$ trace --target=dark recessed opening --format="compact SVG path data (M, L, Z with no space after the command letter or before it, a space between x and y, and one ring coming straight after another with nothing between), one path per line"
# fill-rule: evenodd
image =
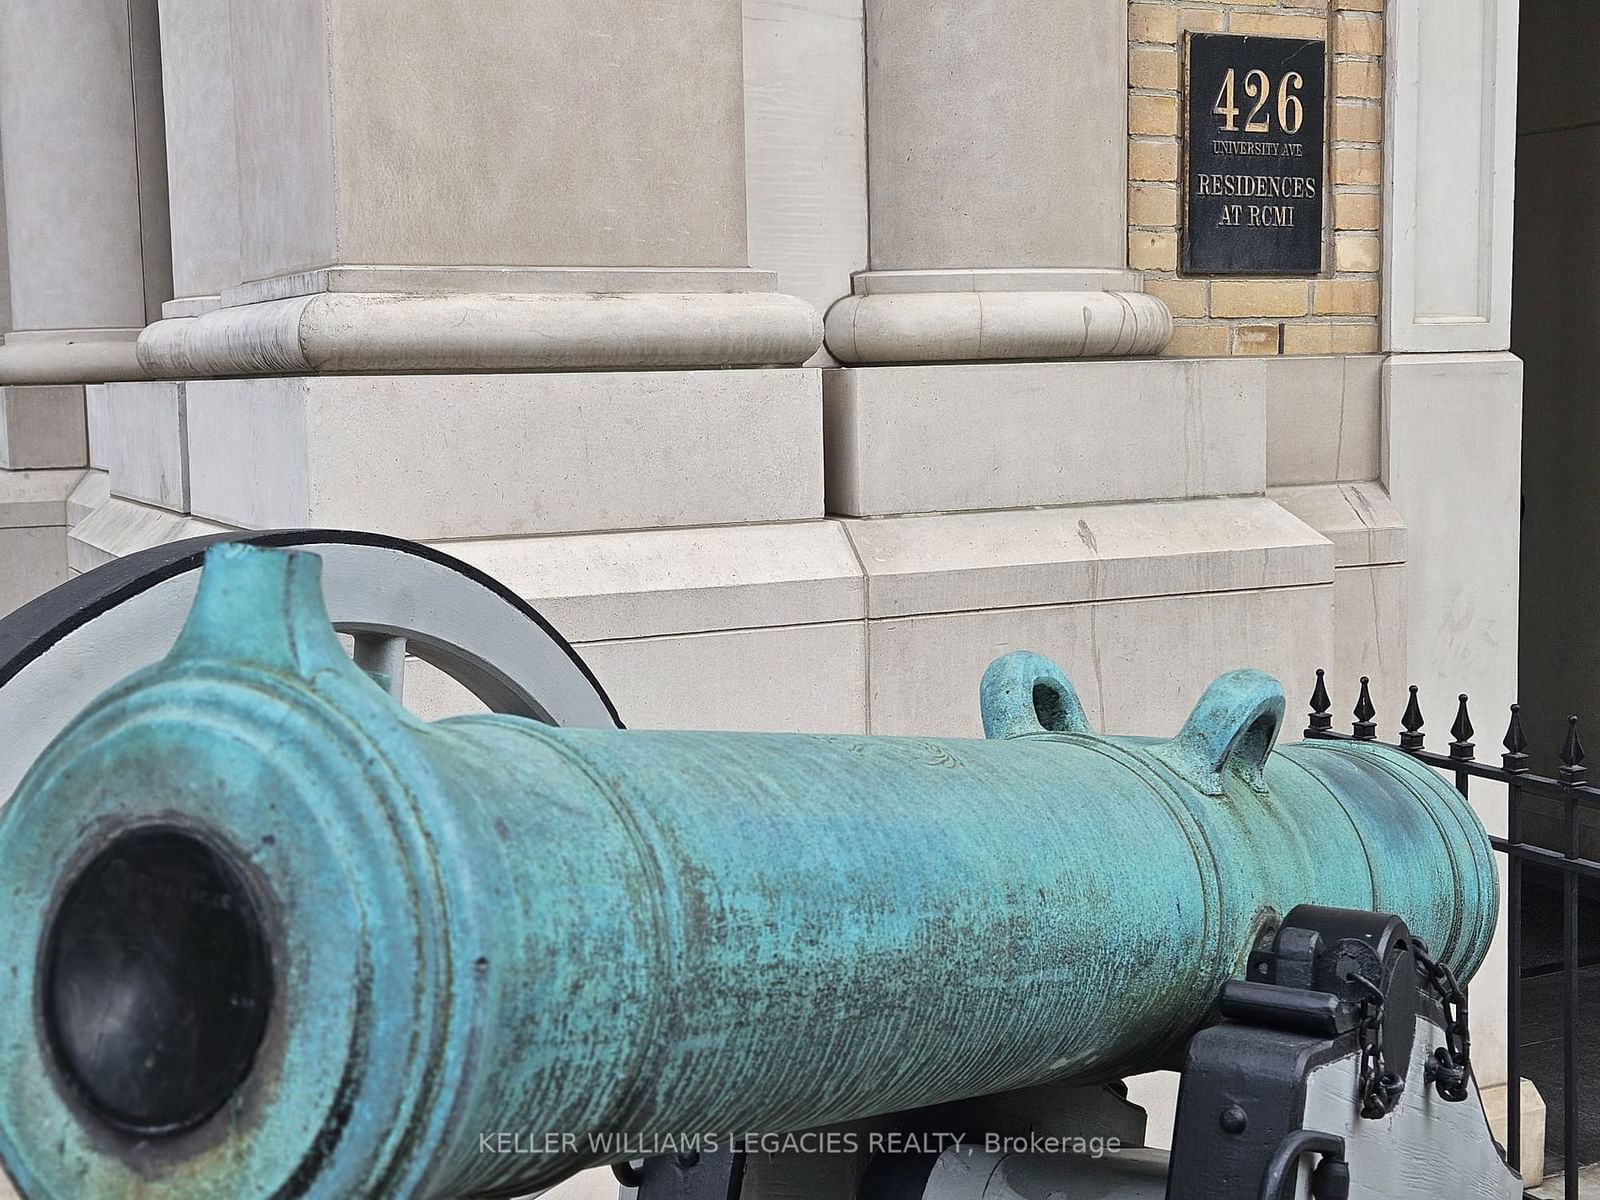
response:
M45 933L43 1013L47 1036L58 1066L97 1115L117 1128L146 1136L179 1133L208 1119L239 1088L251 1069L272 1005L272 976L259 907L240 872L221 854L195 836L169 827L125 832L92 859L73 880Z
M1049 731L1060 732L1065 731L1066 719L1066 706L1060 691L1053 683L1040 679L1034 685L1032 693L1032 701L1037 719L1042 728Z

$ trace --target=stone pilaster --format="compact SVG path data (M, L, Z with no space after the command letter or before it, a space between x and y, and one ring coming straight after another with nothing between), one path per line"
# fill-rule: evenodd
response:
M3 143L9 321L0 354L0 562L0 613L66 578L70 503L88 462L84 383L140 378L134 339L171 293L155 0L61 0L47 4L0 3L0 139Z
M192 317L220 306L222 292L241 283L241 221L232 38L226 6L211 0L159 0L163 100L166 123L166 172L169 179L173 297L162 308L163 317Z
M4 148L12 327L0 349L0 384L80 383L140 377L133 341L171 292L156 10L154 0L56 0L48 4L0 4L0 135Z
M152 372L167 376L291 373L582 369L769 365L802 362L820 342L820 322L809 304L775 293L772 274L748 270L744 192L742 33L739 0L685 0L666 7L604 0L578 5L533 5L505 0L234 0L231 25L237 133L239 283L221 288L221 309L156 325L140 342L140 357ZM175 145L200 141L174 127Z
M826 327L829 350L845 363L1061 358L1154 353L1171 334L1171 318L1162 303L1141 293L1140 276L1126 269L1126 202L1119 167L1125 160L1127 4L1120 0L1066 0L1020 5L993 0L868 0L866 8L870 268L855 277L853 294L832 306Z

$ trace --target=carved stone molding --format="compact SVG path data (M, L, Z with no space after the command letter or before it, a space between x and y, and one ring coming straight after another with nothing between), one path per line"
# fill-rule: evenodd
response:
M4 345L0 347L0 385L33 385L94 383L143 379L147 376L136 350L137 329L87 329L81 330L14 331L5 335Z
M1164 348L1174 332L1171 313L1158 298L1134 291L954 291L851 295L832 305L826 317L826 344L831 353L846 364L1062 359L1155 355Z
M786 365L803 363L821 344L821 317L805 300L776 293L698 293L432 294L326 292L215 310L197 317L163 320L146 329L138 341L138 359L152 376L171 378L275 374L601 370Z

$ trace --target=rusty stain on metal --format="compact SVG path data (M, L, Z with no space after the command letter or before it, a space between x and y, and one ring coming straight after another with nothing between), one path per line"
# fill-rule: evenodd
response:
M190 621L168 657L98 698L41 757L0 819L0 1078L0 1156L26 1195L197 1198L516 1195L618 1154L588 1143L589 1133L782 1132L1052 1081L1102 1079L1151 1067L1208 1019L1216 994L1278 914L1305 902L1396 912L1464 979L1481 964L1495 925L1498 880L1485 833L1460 795L1421 763L1375 744L1305 743L1272 749L1284 706L1277 683L1254 671L1223 675L1173 740L1096 735L1061 669L1035 654L1008 654L981 681L985 740L561 729L500 715L424 723L405 713L345 656L323 612L315 557L226 544L211 551ZM95 1116L94 1079L69 1079L40 1033L43 960L60 894L85 856L158 822L191 828L232 857L263 911L273 979L271 1015L243 1083L217 1114L185 1133L143 1138L109 1128ZM523 1152L502 1154L483 1138L515 1133Z

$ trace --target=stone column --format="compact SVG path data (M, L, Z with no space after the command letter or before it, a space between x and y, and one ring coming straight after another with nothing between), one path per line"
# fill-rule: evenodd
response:
M173 298L162 307L163 317L192 317L221 306L221 292L240 283L240 199L235 117L233 48L227 4L211 0L159 0L163 98L166 124L167 175L170 185Z
M141 342L141 358L152 371L167 376L767 365L802 362L820 342L819 322L809 304L775 294L772 274L747 269L739 0L683 0L668 6L597 0L578 5L527 4L513 0L233 0L231 11L238 143L240 284L223 289L221 310L155 327Z
M171 293L167 207L155 0L55 0L45 5L9 0L0 6L0 135L5 143L5 183L13 326L0 350L0 384L61 384L135 378L141 376L133 341Z
M88 462L84 383L139 378L134 339L170 293L166 221L166 192L155 0L5 0L0 5L0 138L3 142L7 256L11 314L0 355L0 557L11 569L0 572L0 613L67 578L72 498Z
M1126 114L1127 6L1122 0L1048 0L1024 5L1000 0L866 0L870 246L868 271L855 276L854 294L835 304L827 317L829 351L847 363L1074 357L1155 353L1171 334L1170 316L1160 302L1141 293L1140 276L1126 269Z

